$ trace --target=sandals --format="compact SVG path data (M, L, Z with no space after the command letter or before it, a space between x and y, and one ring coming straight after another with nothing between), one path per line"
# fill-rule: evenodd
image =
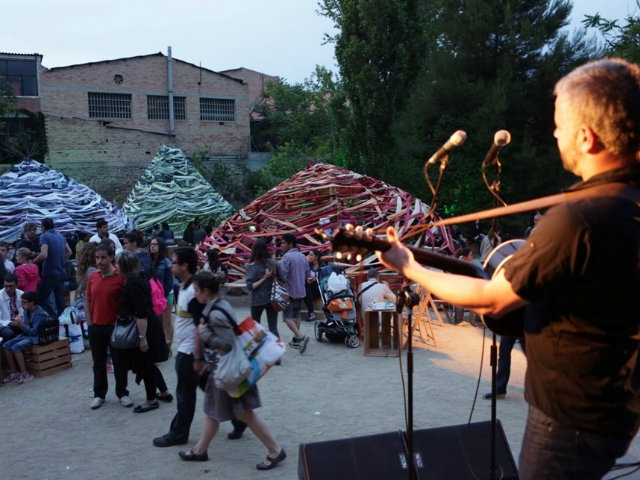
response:
M267 455L266 460L271 463L267 464L263 462L256 465L257 470L269 470L273 468L287 457L286 453L282 447L281 450L277 457L273 458L268 456Z
M154 410L159 408L159 403L157 400L153 403L149 404L144 404L136 406L133 411L135 413L144 413L149 411Z
M183 460L188 461L207 461L208 459L208 454L206 450L204 453L198 454L194 452L194 449L192 449L188 451L181 451L180 450L179 455Z

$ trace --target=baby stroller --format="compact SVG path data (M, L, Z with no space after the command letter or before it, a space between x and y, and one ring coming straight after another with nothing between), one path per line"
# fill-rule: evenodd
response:
M344 271L342 267L330 266L324 266L319 269L317 273L320 294L323 304L323 311L326 317L325 321L315 321L315 337L318 342L322 342L322 337L324 333L328 340L335 343L342 341L350 348L358 348L360 341L356 329L356 310L355 306L356 300L348 277L343 275ZM332 273L340 276L338 284L343 285L339 291L334 291L329 285L329 279Z

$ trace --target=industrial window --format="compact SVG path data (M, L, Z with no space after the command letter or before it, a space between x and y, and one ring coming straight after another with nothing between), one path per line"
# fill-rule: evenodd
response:
M37 73L36 59L20 60L8 60L2 59L0 62L0 81L8 82L12 87L14 95L19 96L38 96Z
M211 98L200 98L200 120L205 121L231 122L235 122L235 100L230 100Z
M169 105L168 96L155 96L147 95L147 103L148 119L153 120L169 120ZM173 96L174 112L174 119L179 120L186 120L186 97Z
M88 92L89 118L103 118L132 119L131 106L132 95L128 94L118 94L100 93Z

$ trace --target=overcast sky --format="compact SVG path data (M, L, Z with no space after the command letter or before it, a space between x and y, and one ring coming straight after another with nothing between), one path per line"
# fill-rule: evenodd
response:
M317 14L317 0L115 0L104 2L93 0L24 0L3 2L0 23L0 51L14 53L41 53L46 68L162 52L167 54L167 47L172 46L173 57L217 71L243 67L282 77L291 83L301 82L312 73L317 64L336 71L332 45L322 45L324 33L332 32L332 21ZM578 28L585 14L599 13L607 19L624 18L635 6L636 0L575 0L572 27Z

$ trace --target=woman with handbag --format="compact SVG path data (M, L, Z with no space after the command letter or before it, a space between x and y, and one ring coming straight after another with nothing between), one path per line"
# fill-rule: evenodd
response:
M199 441L191 450L179 452L180 457L187 461L208 461L207 449L218 430L220 422L230 420L234 417L246 423L255 435L268 448L268 455L264 461L256 465L257 470L270 470L286 458L286 454L273 437L266 424L254 411L261 403L257 385L253 386L239 398L233 398L224 390L218 388L215 379L215 365L207 382L204 406L206 415ZM208 314L198 329L201 340L219 355L230 354L236 341L235 327L227 316L237 324L233 309L227 301L218 298L220 285L225 280L223 275L204 272L195 276L194 285L196 298L202 304L206 304L205 310Z
M246 282L247 288L251 294L251 317L260 324L262 312L266 310L266 315L269 329L276 337L280 338L277 326L277 319L278 313L273 307L271 301L272 289L275 275L283 284L286 280L283 272L275 260L272 260L265 241L261 239L256 239L251 251L249 263L246 272Z
M167 306L162 314L161 318L170 356L174 333L171 314L173 302L173 297L174 277L171 268L171 264L167 256L167 250L165 242L162 238L156 237L151 240L149 244L149 253L152 263L152 269L155 278L162 283L165 297L167 300Z
M119 273L125 280L120 301L120 306L118 314L118 322L136 321L139 342L135 347L122 351L128 358L131 369L136 375L136 383L144 382L147 399L145 403L137 406L134 410L135 413L142 413L157 409L159 405L158 400L170 401L174 398L169 392L163 376L155 364L166 361L169 355L169 350L167 346L161 322L153 310L151 292L148 277L136 254L126 250L117 255L117 264ZM156 394L156 390L160 390L160 394Z

